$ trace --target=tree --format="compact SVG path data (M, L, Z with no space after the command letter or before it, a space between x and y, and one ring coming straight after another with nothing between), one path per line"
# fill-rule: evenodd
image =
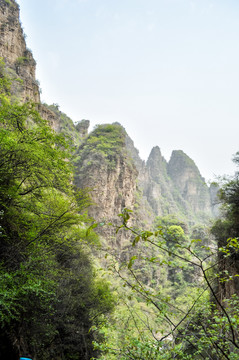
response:
M40 116L32 103L21 104L11 101L10 90L11 82L7 80L4 65L0 70L0 239L0 317L1 321L0 336L0 356L15 360L23 353L29 352L43 360L52 359L53 353L61 359L87 359L95 353L92 344L93 334L90 330L91 326L97 323L102 313L106 313L111 309L113 302L107 283L102 284L96 276L87 249L87 242L93 239L93 235L86 235L86 223L90 221L86 213L90 200L87 192L75 189L73 185L73 170L68 140L62 135L56 134Z
M124 329L128 341L119 342L118 348L109 342L105 347L105 359L110 359L112 355L119 359L158 359L218 359L237 359L239 354L239 344L237 335L239 330L239 302L237 294L229 298L222 298L217 288L218 281L227 283L231 279L226 276L222 276L218 271L219 266L216 249L207 245L198 245L201 241L197 239L191 239L183 237L182 228L176 225L170 225L167 229L159 228L153 231L140 230L129 225L131 210L125 209L120 216L123 220L121 226L116 230L125 229L133 233L132 245L136 250L128 261L123 262L119 259L112 261L111 269L122 281L124 287L131 290L129 297L140 299L149 306L147 312L153 321L144 321L142 327L138 326L139 331L129 333ZM197 278L193 283L187 282L184 286L185 297L181 294L175 298L171 294L167 294L159 287L148 286L142 279L140 269L144 268L146 262L161 268L165 267L175 273L181 272L185 273L197 271ZM140 334L146 327L151 334L151 338L142 339ZM228 241L226 247L218 249L223 258L228 256ZM238 243L236 238L229 244L237 253ZM150 258L146 252L148 245L155 250ZM173 232L169 230L173 226Z
M219 195L222 205L222 218L218 219L213 226L212 231L217 241L219 249L221 250L218 255L219 268L220 276L229 281L218 281L218 290L222 299L229 298L235 294L239 296L239 256L238 249L239 227L239 174L237 171L233 177L229 179L224 179ZM234 161L237 166L239 165L239 152L234 156Z

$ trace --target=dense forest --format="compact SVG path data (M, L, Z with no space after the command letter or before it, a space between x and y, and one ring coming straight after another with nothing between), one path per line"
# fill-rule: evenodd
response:
M220 205L220 211L210 211L210 193L193 161L181 151L173 152L169 165L164 160L158 148L153 149L146 166L140 160L125 130L117 123L98 126L88 135L88 121L84 120L76 125L55 105L40 104L36 101L38 88L33 78L34 97L26 94L24 82L32 80L28 67L35 67L31 53L24 48L25 57L18 57L10 66L6 56L1 58L0 67L0 288L0 359L18 360L21 355L36 360L160 360L182 359L235 360L239 358L239 241L239 172L211 186ZM14 1L1 0L0 5L11 12L19 8ZM180 172L190 173L186 191L181 191ZM234 157L235 166L239 166L239 152ZM8 26L19 20L10 18ZM192 196L191 188L197 193L197 198Z

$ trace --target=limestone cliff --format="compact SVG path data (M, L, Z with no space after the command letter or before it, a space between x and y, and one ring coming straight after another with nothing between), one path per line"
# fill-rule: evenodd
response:
M40 103L40 95L38 83L35 77L35 73L36 63L32 55L31 51L27 48L23 31L19 19L19 7L14 0L0 0L0 57L2 57L11 71L13 76L21 79L22 83L14 89L15 94L23 101L31 100L36 103Z
M205 214L212 215L212 206L210 198L210 194L209 189L199 171L193 160L188 157L183 151L179 150L178 151L174 150L172 153L170 160L168 164L168 173L173 182L175 186L178 190L183 199L188 203L193 214Z
M94 129L80 146L77 152L75 160L76 171L75 182L78 187L89 188L94 205L89 208L89 215L98 221L103 222L111 222L115 224L119 223L119 219L118 214L121 213L123 208L133 208L135 202L136 180L138 173L136 168L129 156L126 149L126 133L123 127L119 124L105 125L100 125ZM105 235L115 238L115 230L108 228L103 229L104 236ZM122 238L119 244L121 247L123 239Z
M41 114L44 119L48 120L51 126L56 132L63 133L73 141L73 145L77 146L81 143L82 139L88 135L89 121L87 120L82 120L75 124L73 122L68 116L59 109L59 105L57 104L48 105L44 103L45 104L39 104L39 110Z
M81 138L87 135L87 127L78 125L77 129L71 119L61 112L57 104L49 105L40 103L40 94L39 83L36 79L35 73L36 69L36 62L33 57L32 53L27 47L23 30L19 18L19 7L15 0L0 0L0 57L4 60L9 75L13 81L11 91L14 98L22 102L31 101L37 104L38 109L41 115L44 119L48 120L53 129L58 132L64 132L72 139L75 144L79 142Z
M147 161L146 167L148 175L147 183L144 182L144 193L146 196L150 205L152 208L155 215L160 216L164 215L167 213L177 213L177 207L175 201L173 197L173 189L169 177L167 173L167 163L162 155L160 150L158 146L155 146L152 150Z

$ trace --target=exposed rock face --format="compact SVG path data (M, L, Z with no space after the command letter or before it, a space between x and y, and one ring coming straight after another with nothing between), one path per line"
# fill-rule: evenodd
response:
M215 215L216 211L212 201L216 199L216 191L212 197L209 189L194 162L182 151L173 151L171 158L168 164L162 155L158 146L153 148L146 163L141 162L136 158L137 153L133 150L132 145L127 147L136 163L139 171L138 182L138 188L141 192L141 198L140 206L147 207L147 214L150 208L151 218L158 216L163 216L169 214L174 214L180 218L187 219L191 224L202 221ZM144 205L147 201L147 206Z
M57 132L61 132L68 136L72 141L74 145L78 147L82 140L87 134L87 132L89 125L89 120L83 120L76 125L73 122L67 115L60 110L58 104L46 105L48 104L39 104L39 110L43 118L47 120L52 128ZM79 126L82 122L84 126Z
M112 125L100 125L88 136L79 148L75 161L76 169L75 184L81 188L89 188L94 205L89 208L89 215L100 222L111 222L115 224L119 224L119 219L118 214L121 213L123 208L133 208L135 202L136 180L138 173L135 167L129 157L126 151L125 139L126 135L125 131L121 125L114 124ZM115 229L105 228L101 230L105 236L115 238ZM118 246L123 246L123 237L121 232L118 237Z
M126 133L125 142L125 143L128 153L132 159L139 173L139 177L140 176L143 174L145 167L145 162L141 159L139 155L139 151L135 148L134 143L130 137Z
M22 85L15 89L22 101L32 100L36 103L40 103L40 98L38 82L36 81L35 74L36 63L30 50L26 48L26 43L19 19L19 7L14 0L0 0L0 55L5 61L7 65L16 75L16 76L23 80Z
M86 187L92 190L92 198L95 204L89 211L90 215L99 220L107 219L108 220L116 217L121 212L124 207L132 207L134 203L136 186L136 180L138 173L135 167L127 156L125 145L125 131L121 125L100 125L98 128L91 132L86 140L82 144L76 154L76 172L75 183L80 187Z
M147 161L147 166L149 173L150 176L152 180L159 184L167 177L167 163L165 159L164 159L158 146L154 146L151 152Z
M84 126L83 123L80 129L76 129L71 119L59 110L58 106L54 104L49 106L45 104L40 104L40 95L39 84L35 77L36 63L30 50L27 48L25 38L19 18L19 5L13 0L0 0L0 57L2 57L6 64L10 76L14 79L12 87L12 95L22 102L31 101L38 104L38 109L42 117L47 120L53 129L57 132L63 132L71 138L75 144L79 144L81 138L87 135L87 124L89 127L89 122L85 121Z
M158 216L161 216L167 213L167 206L169 205L168 201L171 201L173 203L172 197L170 189L170 182L167 173L167 163L161 154L161 152L158 146L155 146L152 150L147 161L146 166L147 176L143 184L144 193L146 196L149 203L153 210L153 213ZM171 211L168 209L169 212L174 212L172 207Z
M210 195L209 190L206 184L193 160L188 157L182 150L175 151L175 149L172 153L170 160L168 164L168 173L176 187L179 191L184 200L189 203L193 213L197 213L201 212L211 214L211 206Z
M92 189L92 200L96 204L89 209L89 214L99 221L102 220L110 221L116 217L121 212L124 207L132 208L134 204L135 198L136 182L135 182L137 174L136 170L128 164L124 157L120 154L114 158L115 164L113 169L107 163L102 155L98 154L94 154L86 159L82 159L79 164L79 176L76 180L76 183L81 187L87 187ZM87 171L83 171L83 169L87 169Z

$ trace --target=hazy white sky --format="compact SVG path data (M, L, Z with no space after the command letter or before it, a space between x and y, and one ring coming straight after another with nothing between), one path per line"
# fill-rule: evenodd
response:
M74 120L89 119L92 126L101 123L118 121L124 126L138 148L143 159L147 158L152 147L158 145L168 161L173 149L182 149L195 161L202 175L207 179L214 179L214 175L233 174L235 167L230 159L239 148L239 0L233 0L18 0L24 30L27 35L27 44L32 50L37 63L37 77L40 81L42 90L42 101L59 104L61 110Z

